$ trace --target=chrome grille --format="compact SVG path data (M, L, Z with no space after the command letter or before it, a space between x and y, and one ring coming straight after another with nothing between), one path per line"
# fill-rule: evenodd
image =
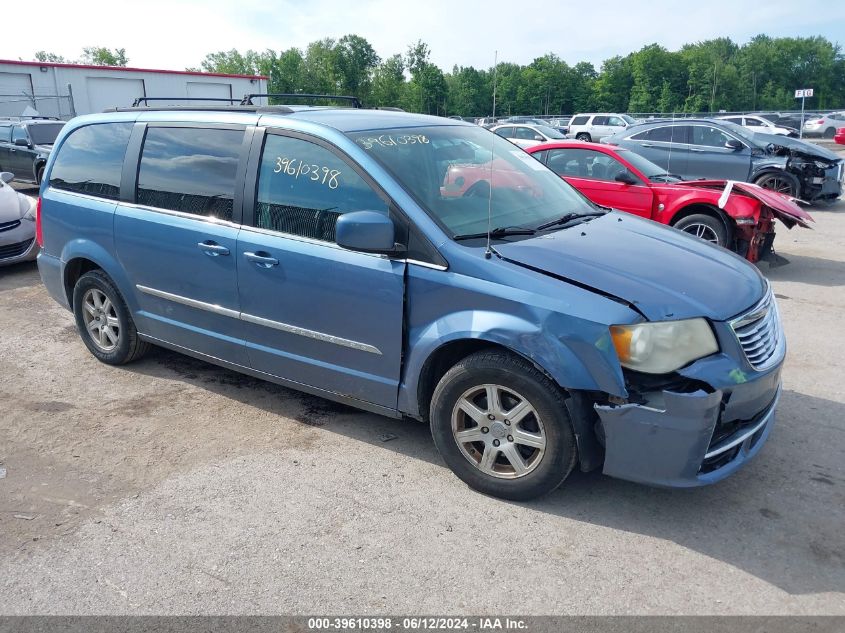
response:
M733 320L731 325L748 361L755 369L764 370L779 360L780 355L775 353L782 347L784 336L776 303L770 289L765 298L747 313Z

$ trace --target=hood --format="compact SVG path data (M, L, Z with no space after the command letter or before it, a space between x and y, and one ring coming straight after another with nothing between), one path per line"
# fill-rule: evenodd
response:
M754 140L758 142L762 145L766 145L770 143L788 149L791 153L812 159L820 159L837 163L842 160L840 156L818 145L801 140L780 135L760 133L754 133Z
M795 203L793 199L782 194L766 189L754 184L736 181L714 180L700 180L698 181L685 181L680 185L688 187L712 189L722 193L734 191L758 200L767 207L790 229L797 224L806 228L810 228L808 222L814 222L812 216ZM720 199L720 208L725 208Z
M4 185L0 187L0 223L4 223L9 222L23 218L32 207L34 203L32 198L19 193L10 186Z
M760 300L764 292L765 280L755 267L728 251L671 228L627 214L612 212L589 222L516 242L496 244L495 251L506 260L622 300L632 305L649 320L672 320L705 316L716 321L723 321L742 312Z

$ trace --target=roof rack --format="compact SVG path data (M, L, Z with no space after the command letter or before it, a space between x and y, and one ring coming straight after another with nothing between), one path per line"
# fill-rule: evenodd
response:
M253 105L252 98L259 98L294 99L308 99L339 100L351 102L353 108L363 108L361 102L357 97L346 95L302 94L304 93L252 93L244 95L241 105Z
M199 101L208 102L212 101L217 102L228 102L231 106L240 101L235 98L193 97L145 97L137 97L133 102L132 107L139 107L142 102L149 106L149 101Z
M4 116L0 117L0 120L9 121L34 120L54 120L56 121L61 120L57 117L52 116L30 115L21 115L17 116Z
M264 114L292 114L294 110L286 106L243 105L237 104L231 105L195 105L141 106L119 107L106 108L103 112L135 112L142 111L146 112L163 111L206 111L229 112L244 112Z

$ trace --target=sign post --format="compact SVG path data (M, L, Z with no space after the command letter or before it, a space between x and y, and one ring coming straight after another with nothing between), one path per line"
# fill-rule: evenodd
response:
M804 115L805 105L805 98L809 97L813 97L813 88L807 89L799 89L795 90L795 98L801 98L802 102L801 111L801 124L799 132L799 138L803 138Z

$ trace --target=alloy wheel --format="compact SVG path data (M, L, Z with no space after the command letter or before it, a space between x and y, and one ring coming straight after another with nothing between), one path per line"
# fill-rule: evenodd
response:
M718 236L712 227L702 223L693 223L683 228L683 231L693 235L700 239L719 245L719 240Z
M120 340L120 323L114 306L110 299L100 289L90 288L83 296L83 307L82 316L86 331L97 348L104 352L111 352L116 348Z
M523 477L535 470L542 460L546 447L546 433L541 419L536 410L526 398L511 389L496 384L482 384L467 390L457 401L453 409L451 422L453 436L464 457L484 474L498 478L513 479Z
M772 175L760 180L759 184L762 188L772 190L787 195L794 195L793 190L793 184L791 180L776 175Z

